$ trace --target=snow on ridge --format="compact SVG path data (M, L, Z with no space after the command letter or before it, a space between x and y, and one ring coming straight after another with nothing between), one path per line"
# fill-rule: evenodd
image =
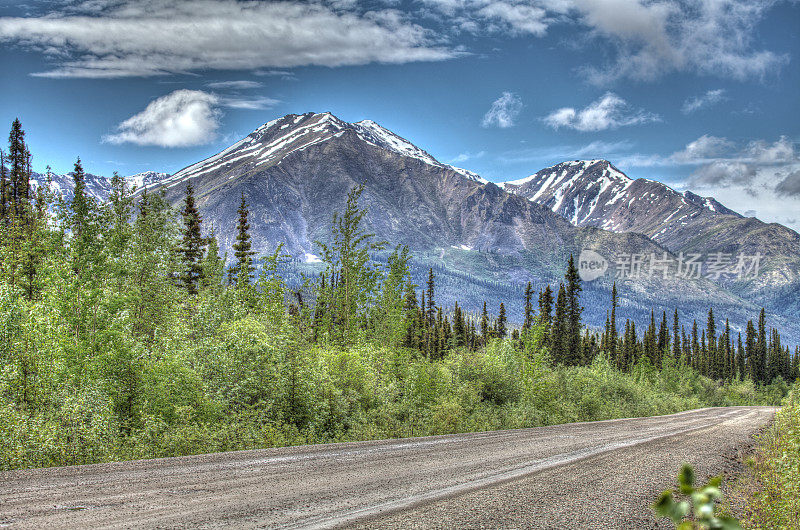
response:
M417 147L407 140L371 120L349 123L341 120L329 112L322 113L290 114L268 122L261 126L246 137L220 152L185 168L161 181L165 185L171 187L188 178L195 178L204 174L218 170L248 157L256 157L255 165L262 165L272 162L278 157L283 157L342 135L347 130L354 131L360 139L369 144L417 160L434 167L451 170L468 179L485 184L487 180L470 171L442 163L425 151ZM269 141L263 140L271 129Z

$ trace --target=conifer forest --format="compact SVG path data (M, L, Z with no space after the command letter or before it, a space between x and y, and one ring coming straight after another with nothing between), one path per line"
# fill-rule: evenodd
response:
M706 322L681 322L678 312L653 314L644 322L617 319L617 287L608 301L605 329L585 326L581 281L573 259L564 264L563 282L535 291L530 284L522 296L474 314L438 303L437 278L432 268L423 286L412 283L413 255L406 248L379 241L365 230L358 186L331 220L330 237L317 244L324 271L290 287L280 271L288 258L279 246L265 256L253 251L247 200L240 196L233 257L222 255L212 227L205 226L189 184L181 208L173 209L159 191L130 189L120 175L112 177L110 198L102 204L87 194L80 158L73 164L74 196L68 203L48 184L31 186L31 157L19 119L13 123L0 170L0 469L80 464L239 449L514 428L610 418L654 415L713 405L778 404L800 374L800 351L785 344L762 310L738 333L710 306ZM506 311L522 307L524 322L509 322Z

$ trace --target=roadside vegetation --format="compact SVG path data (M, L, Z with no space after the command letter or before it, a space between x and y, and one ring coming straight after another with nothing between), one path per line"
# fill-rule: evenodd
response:
M652 316L641 335L630 320L618 337L613 295L605 331L589 332L581 321L580 280L571 259L562 285L507 302L524 305L525 320L518 329L506 321L504 305L476 316L437 304L434 271L423 288L411 284L409 269L412 257L405 248L395 248L384 263L372 259L385 246L363 230L358 188L351 191L341 214L334 217L330 238L318 246L326 271L291 290L280 275L281 247L263 258L252 252L246 197L241 198L234 255L230 262L220 253L216 238L204 230L191 185L180 212L174 212L161 194L146 190L134 197L122 178L114 176L109 202L97 205L85 192L84 174L79 160L74 169L75 194L69 204L42 185L32 192L30 158L18 120L0 169L0 469L66 465L297 444L441 434L670 413L705 406L778 404L798 374L798 353L791 354L761 313L757 326L750 322L745 340L734 338L728 325L718 334L713 310L704 329L683 327L675 316L669 329L666 315Z
M746 529L789 529L800 528L800 386L796 383L776 415L775 421L760 437L753 453L746 459L747 469L730 485L731 495L734 499L732 511L739 513L742 526Z

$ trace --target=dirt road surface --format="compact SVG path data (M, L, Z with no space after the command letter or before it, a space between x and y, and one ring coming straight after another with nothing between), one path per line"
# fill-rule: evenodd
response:
M649 506L661 491L671 486L682 462L693 463L701 478L731 470L737 453L749 444L751 435L771 419L776 409L769 407L706 408L667 416L574 424L508 431L222 453L175 458L6 472L0 474L0 527L21 528L189 528L206 527L319 528L668 528L654 518Z

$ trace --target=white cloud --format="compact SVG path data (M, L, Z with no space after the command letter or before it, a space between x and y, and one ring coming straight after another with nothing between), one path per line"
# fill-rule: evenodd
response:
M751 45L756 26L774 2L770 0L709 0L648 2L644 0L575 0L573 5L582 17L582 21L594 31L597 36L611 41L616 48L616 57L603 68L590 66L584 70L591 82L603 85L623 78L650 81L672 72L691 72L715 75L737 79L760 78L778 69L787 62L788 56L764 50L754 50Z
M263 110L272 107L280 101L267 97L260 96L252 97L226 96L224 97L220 96L219 99L221 105L229 108L249 110Z
M249 2L234 0L94 0L40 17L0 17L0 42L13 43L40 50L51 49L56 51L57 67L36 75L51 77L111 78L189 72L202 69L247 70L314 65L332 66L441 60L459 56L458 52L441 45L432 32L406 20L395 11L349 12L315 3L285 2Z
M778 140L771 144L763 140L756 140L749 143L746 150L747 155L755 162L765 164L776 164L796 161L798 157L794 144L787 136L781 136Z
M632 109L625 100L613 93L608 92L595 102L580 110L570 107L565 107L554 111L542 119L546 124L555 129L564 128L569 128L584 132L597 131L650 122L660 121L660 116L640 110Z
M524 34L542 37L555 25L572 25L598 42L608 45L609 61L603 65L587 65L582 70L588 80L599 85L606 85L621 79L652 81L672 72L690 72L739 79L759 78L779 70L788 60L788 55L754 48L753 44L756 28L775 0L467 0L421 0L425 6L425 14L439 13L441 22L457 30L478 34Z
M735 143L725 138L704 135L689 144L682 150L674 153L667 159L677 164L697 166L689 180L689 185L703 187L732 186L741 188L751 195L758 189L786 195L793 195L795 188L795 172L800 171L800 156L794 143L786 135L773 142L758 139L737 147Z
M260 88L264 85L259 82L247 80L233 80L231 81L223 81L206 83L206 86L216 89L225 89L240 90Z
M687 99L684 103L681 110L683 114L690 114L698 110L715 105L725 99L724 94L725 90L723 89L708 90L705 94Z
M717 137L709 135L704 135L688 144L684 149L673 154L671 157L674 161L684 163L694 163L701 162L720 155L733 147L734 144L725 138Z
M542 36L546 33L549 22L546 18L546 11L541 8L525 4L507 2L503 1L494 1L477 10L476 15L489 22L492 26L492 30L522 34L529 34L537 36Z
M522 110L523 106L522 102L518 95L510 92L503 92L501 96L493 102L490 109L484 116L482 122L482 127L490 127L494 126L502 128L508 128L513 126L516 118Z
M219 125L220 112L217 107L219 103L219 96L201 91L191 90L177 90L153 101L141 112L129 118L118 125L118 132L104 137L104 141L116 144L129 143L140 145L154 145L164 147L181 147L205 144L213 140Z

